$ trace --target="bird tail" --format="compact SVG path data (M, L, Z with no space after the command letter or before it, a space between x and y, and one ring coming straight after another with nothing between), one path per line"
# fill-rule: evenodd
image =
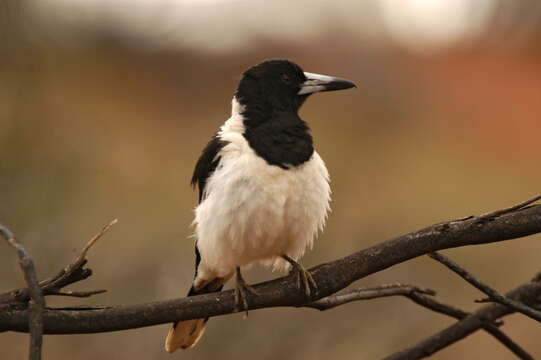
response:
M197 319L175 322L167 335L165 342L165 350L170 353L175 351L180 348L185 349L194 347L200 339L204 333L207 322L210 318L203 318L201 319ZM208 283L203 287L196 290L192 284L188 296L199 295L219 291L223 288L224 283L223 279L215 279Z

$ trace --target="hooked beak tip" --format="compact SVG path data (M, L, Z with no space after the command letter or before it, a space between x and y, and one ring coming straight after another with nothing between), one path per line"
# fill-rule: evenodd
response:
M338 90L342 90L352 88L357 88L357 85L353 82L349 80L341 78L324 75L317 74L305 72L306 79L297 95L309 94L317 92L334 91Z

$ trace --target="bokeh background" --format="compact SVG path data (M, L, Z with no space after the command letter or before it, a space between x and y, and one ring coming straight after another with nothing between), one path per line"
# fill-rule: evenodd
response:
M197 195L187 186L199 151L230 113L230 100L243 70L267 58L288 58L302 65L304 70L354 79L357 90L315 95L304 105L301 116L311 124L316 144L332 175L333 211L323 235L302 262L309 266L336 259L394 236L438 222L490 211L519 202L541 191L539 145L541 102L541 3L536 0L371 0L353 1L85 0L0 0L0 221L11 228L34 257L40 277L48 277L67 264L93 234L115 217L120 221L91 251L89 259L95 275L72 289L108 288L108 292L90 299L47 299L49 306L85 304L131 304L184 296L193 275L193 243L190 226ZM193 350L167 355L162 349L168 325L104 334L45 337L45 359L319 359L338 358L377 359L407 346L453 323L451 319L432 313L399 297L350 304L321 314L311 309L270 309L252 312L246 321L239 315L213 318L201 343ZM445 252L495 288L505 291L531 278L539 269L541 236ZM480 294L434 261L421 257L361 280L354 287L399 282L434 288L441 300L473 311ZM438 359L513 359L511 353L481 331L433 356ZM540 326L516 314L506 319L504 330L536 357L541 357ZM0 291L25 286L13 250L0 242ZM28 339L26 334L4 333L0 335L1 359L25 359ZM245 274L252 283L278 275L255 268Z

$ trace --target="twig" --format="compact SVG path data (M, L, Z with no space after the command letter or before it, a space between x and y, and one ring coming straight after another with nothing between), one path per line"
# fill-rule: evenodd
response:
M45 306L45 301L40 287L37 278L34 264L29 254L26 250L16 239L11 231L4 226L0 224L0 233L5 239L16 251L19 258L19 263L24 275L25 280L27 284L32 301L29 305L28 325L30 333L29 360L37 360L41 359L41 352L43 332L43 313Z
M412 294L417 293L431 295L435 295L435 291L430 289L422 289L414 285L400 284L387 284L375 287L369 287L354 289L341 293L331 295L302 306L313 308L322 311L330 309L353 301L364 300L400 295L408 297Z
M385 360L414 360L424 358L432 355L442 349L464 338L474 332L482 328L488 323L514 312L512 308L498 304L492 304L485 306L445 329L424 339L413 346L397 352L385 358ZM532 281L517 288L506 294L506 297L518 300L529 302L538 300L541 293L541 282ZM528 357L521 357L527 360ZM517 352L513 352L518 356Z
M430 296L436 295L434 291L430 289L422 289L414 285L394 284L375 287L354 289L340 294L335 294L303 306L317 309L323 311L354 301L371 299L398 295L408 298L417 304L436 312L461 320L471 314L451 305L445 304L437 301ZM483 329L493 336L519 358L525 360L533 360L533 357L530 355L497 327L503 323L496 319L493 323L487 323L483 325Z
M94 236L89 240L80 253L71 264L67 266L54 277L43 282L42 283L45 295L56 295L60 290L62 288L71 283L85 279L91 275L91 270L82 268L87 263L86 256L91 247L104 235L108 232L110 228L119 221L115 219L106 225Z
M536 310L522 303L501 295L496 291L476 278L470 273L447 257L441 254L435 252L427 255L438 261L460 276L469 283L487 295L494 301L506 306L510 307L516 311L520 312L529 317L541 322L541 311Z
M93 238L88 241L79 255L71 265L66 268L65 272L68 273L73 269L78 267L85 261L87 253L90 249L104 234L108 232L110 228L118 222L118 219L115 219L102 228L102 230L96 234Z
M94 236L89 240L80 253L73 262L44 284L44 289L47 295L56 295L60 290L68 284L75 281L71 281L73 277L77 278L82 277L86 278L91 275L91 271L88 269L83 269L83 267L86 263L86 256L91 247L104 235L109 231L112 226L116 224L119 220L115 219L106 225Z
M108 291L104 289L99 289L101 290L85 291L64 291L66 292L59 291L49 294L55 296L78 297L81 298L89 297L94 295L104 293Z
M499 319L495 319L492 323L487 322L482 326L484 330L491 334L493 336L519 358L525 360L533 360L533 357L496 326L500 326L504 323ZM450 305L438 302L430 297L415 293L413 293L407 297L417 303L436 312L448 315L460 320L465 318L471 314Z
M508 213L525 208L527 206L541 199L541 193L539 195L510 207L498 210L484 214L475 218L477 222L489 221L493 219Z
M87 311L100 310L109 309L113 308L113 306L105 305L91 305L93 306L85 305L72 305L74 306L61 307L47 308L47 310L56 311Z
M90 239L73 262L61 270L54 276L39 283L44 296L53 295L57 295L61 289L71 284L85 279L92 275L92 270L84 268L86 261L86 256L91 247L115 224L117 223L117 219L115 219L102 228L95 236ZM0 294L0 304L11 303L17 302L22 303L28 302L30 298L30 294L29 290L25 288L10 291L6 293Z

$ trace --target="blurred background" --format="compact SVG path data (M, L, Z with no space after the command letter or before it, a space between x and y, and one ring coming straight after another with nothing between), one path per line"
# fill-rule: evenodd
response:
M353 1L115 0L0 0L0 221L12 229L34 257L40 277L49 277L67 264L90 237L115 217L120 221L88 254L94 277L71 288L82 290L107 288L108 292L90 299L48 298L48 306L92 304L131 304L184 296L193 276L193 240L188 238L197 194L188 185L198 153L230 113L230 100L243 70L267 58L288 58L298 63L307 71L340 76L356 81L358 90L316 95L305 104L300 115L310 123L318 150L326 161L332 176L333 210L325 231L302 262L309 267L347 255L392 237L435 223L510 206L541 192L539 146L541 102L541 3L537 0L371 0ZM321 314L311 309L270 309L251 312L247 321L240 314L214 318L198 348L168 356L162 349L168 325L104 334L45 337L44 359L275 359L380 358L414 343L454 322L450 319L428 311L399 297L350 304ZM540 235L518 240L444 252L500 291L506 291L531 278L539 269ZM356 282L355 287L394 282L410 283L438 290L438 299L473 311L480 294L434 261L421 257ZM510 359L514 356L489 336L479 332L433 356L438 359ZM540 326L516 314L506 319L504 330L536 357L541 357ZM25 285L14 252L0 243L0 292ZM28 338L26 334L4 333L0 335L2 359L26 359ZM244 275L253 283L279 275L255 268Z

